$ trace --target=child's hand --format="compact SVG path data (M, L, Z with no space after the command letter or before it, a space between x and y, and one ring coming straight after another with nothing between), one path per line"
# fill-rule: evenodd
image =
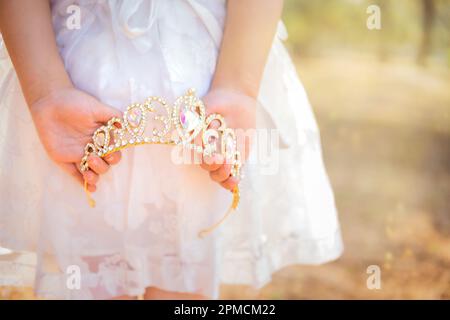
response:
M90 141L95 130L114 116L121 117L121 112L100 102L95 98L79 90L72 88L66 88L58 90L31 104L30 109L40 139L50 158L71 175L83 184L85 179L88 183L88 191L95 191L99 175L105 173L111 164L115 164L120 160L121 154L116 152L102 159L92 155L88 161L90 170L81 174L79 170L79 163L84 153L84 147Z
M248 157L251 143L250 129L255 129L256 103L255 99L241 92L230 89L215 89L210 91L207 95L202 98L206 106L207 114L216 113L222 115L225 119L227 126L236 130L237 139L238 143L237 147L242 156L241 162L245 162ZM210 158L204 158L201 167L209 172L211 179L217 182L224 188L231 190L239 183L238 179L230 176L231 172L231 164L225 163L224 159L221 155L217 155Z

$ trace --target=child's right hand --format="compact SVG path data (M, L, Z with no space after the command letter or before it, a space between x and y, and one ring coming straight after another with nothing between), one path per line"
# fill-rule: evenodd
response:
M121 117L121 112L102 103L90 95L72 87L59 89L38 100L30 105L30 110L41 141L50 158L58 165L82 184L87 180L89 192L94 192L100 174L105 173L112 164L118 163L121 157L120 152L116 152L104 158L100 158L96 156L91 156L88 161L90 170L80 173L79 164L84 152L85 145L90 141L95 130L114 116Z

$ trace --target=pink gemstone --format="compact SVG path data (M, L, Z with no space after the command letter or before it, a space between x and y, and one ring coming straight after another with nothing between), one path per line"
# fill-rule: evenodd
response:
M132 127L138 127L142 119L142 110L139 108L133 108L129 110L128 114L127 119L129 123Z
M192 111L184 109L180 113L180 121L183 128L188 132L192 131L193 130L198 126L199 122L199 115L196 113Z

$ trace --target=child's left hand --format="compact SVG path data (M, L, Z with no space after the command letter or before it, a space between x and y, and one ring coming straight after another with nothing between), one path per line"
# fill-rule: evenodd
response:
M240 152L242 157L243 164L248 157L252 140L253 129L255 128L256 106L257 102L254 98L242 92L235 90L225 89L213 89L206 95L202 99L206 106L207 114L218 113L224 117L228 127L235 129L237 140L237 147ZM211 179L217 182L226 189L232 190L239 182L237 178L231 176L231 165L225 162L223 156L216 155L211 158L204 158L201 167L209 172Z

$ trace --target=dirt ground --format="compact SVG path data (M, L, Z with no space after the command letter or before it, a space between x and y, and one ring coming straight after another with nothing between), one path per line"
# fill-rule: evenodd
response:
M379 299L383 298L430 299L450 299L450 210L448 200L450 188L449 112L450 108L450 75L448 71L421 67L399 61L379 62L370 58L352 57L303 59L296 62L300 76L307 90L321 129L325 161L334 189L344 236L345 253L338 261L322 266L291 266L277 272L270 284L260 290L235 286L223 286L221 297L229 299L258 298L269 299ZM381 269L381 290L369 290L366 285L368 265L378 265ZM33 298L31 291L0 287L0 298L14 299Z

